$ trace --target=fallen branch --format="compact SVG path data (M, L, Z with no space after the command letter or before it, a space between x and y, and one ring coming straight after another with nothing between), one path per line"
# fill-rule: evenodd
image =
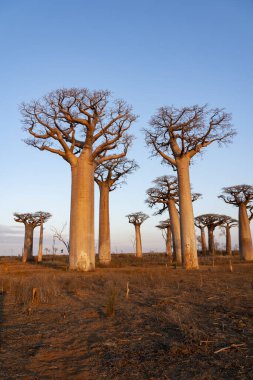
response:
M222 348L214 352L214 354L215 354L226 351L232 348L236 348L240 347L245 346L245 343L241 343L243 344L233 344L229 346L225 347Z

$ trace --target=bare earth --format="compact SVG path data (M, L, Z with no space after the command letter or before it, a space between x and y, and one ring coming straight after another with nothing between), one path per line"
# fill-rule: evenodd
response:
M14 258L0 258L0 341L0 379L135 379L253 379L253 263L239 263L238 259L233 259L233 272L230 271L228 260L216 258L214 266L203 259L200 271L188 271L167 265L165 256L158 255L145 255L144 259L137 259L129 255L113 255L113 262L109 268L98 267L95 273L67 272L67 257L46 258L43 264L23 264ZM127 282L129 287L129 294L126 298Z

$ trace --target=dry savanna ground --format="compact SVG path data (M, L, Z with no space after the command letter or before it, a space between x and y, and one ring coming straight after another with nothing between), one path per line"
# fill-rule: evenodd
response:
M217 257L214 261L202 258L200 271L187 271L169 265L164 255L154 254L137 259L130 255L113 255L112 264L107 268L99 266L94 273L71 272L67 270L67 257L46 257L43 264L23 264L16 258L0 258L0 317L1 325L0 336L1 342L0 351L1 379L160 379L253 379L253 263L240 263L237 258L233 258L232 273L228 260Z

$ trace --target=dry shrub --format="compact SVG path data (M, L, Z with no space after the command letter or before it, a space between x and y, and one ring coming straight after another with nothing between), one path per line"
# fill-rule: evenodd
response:
M106 297L105 308L106 316L111 317L115 315L116 309L116 302L119 294L119 290L113 282L109 282L107 285L106 293Z
M25 278L21 278L13 280L10 286L11 293L13 294L14 298L16 304L27 306L32 305L37 305L43 303L49 303L53 301L61 292L60 285L55 276L49 275L41 275L35 277Z

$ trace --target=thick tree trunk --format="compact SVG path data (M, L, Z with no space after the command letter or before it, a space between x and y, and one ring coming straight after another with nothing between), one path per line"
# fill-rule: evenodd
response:
M84 271L91 271L95 269L95 254L94 231L94 165L91 156L91 149L84 148L76 164L71 166L72 176L71 201L70 226L70 248L69 263L70 269Z
M178 175L179 195L180 217L181 243L181 247L182 257L183 263L186 269L198 269L198 260L196 242L196 238L194 220L191 191L190 185L189 168L190 161L188 157L184 157L177 160L177 171Z
M25 224L25 232L24 247L22 261L24 263L27 261L32 261L33 257L33 233L34 227L31 225L27 224L26 226Z
M246 205L244 204L240 204L239 209L239 240L240 256L242 260L248 261L253 260L253 253L252 240L250 228L250 222L247 213Z
M175 262L179 265L183 264L182 263L181 244L180 231L180 223L179 216L175 203L174 199L170 199L168 203L168 207L171 225L172 236L173 240L173 249L174 247L173 258Z
M202 255L205 256L206 256L207 251L206 240L204 227L201 227L201 239L202 251Z
M230 255L232 254L231 245L231 235L230 228L227 224L226 229L226 255Z
M214 236L214 228L212 227L208 227L208 243L209 251L209 255L214 255L215 253Z
M38 253L37 261L40 262L42 262L42 258L43 244L43 223L41 223L40 228L39 246Z
M166 253L168 257L172 260L172 238L171 227L169 226L167 227L166 240Z
M135 226L136 240L136 257L141 258L142 256L142 248L141 237L140 228L140 224L136 224Z
M110 232L109 209L109 187L107 183L103 182L99 183L100 197L99 220L99 259L100 263L105 264L109 264L111 260L111 253L110 236Z

